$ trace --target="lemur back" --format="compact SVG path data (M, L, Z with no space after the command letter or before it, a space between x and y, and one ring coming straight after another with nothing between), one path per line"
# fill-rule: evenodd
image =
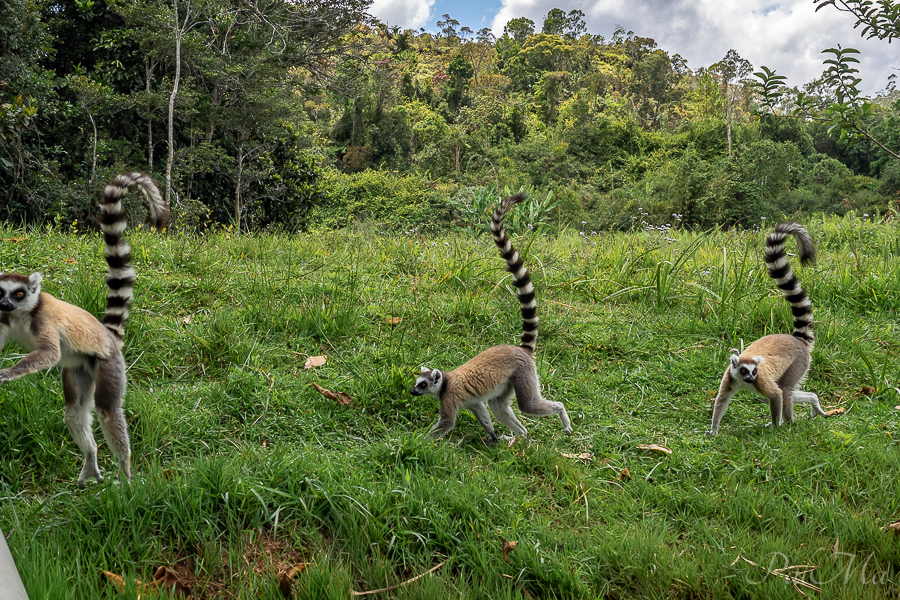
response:
M13 273L0 274L0 349L8 339L16 340L31 352L11 367L0 370L0 384L59 364L62 369L63 389L66 402L65 419L71 434L84 455L84 463L78 478L79 487L90 477L103 481L97 463L97 448L92 431L92 408L97 409L103 434L127 478L131 478L129 437L122 407L126 383L126 366L121 350L133 290L135 274L130 262L130 248L122 236L127 225L121 201L131 187L139 186L148 201L152 223L161 229L167 220L168 208L154 182L146 174L128 173L118 176L105 187L101 200L101 228L104 238L108 268L107 284L109 289L105 314L102 323L87 311L41 292L42 275L36 272L29 276Z
M502 200L493 213L491 228L494 240L506 264L506 269L513 274L513 284L518 290L517 295L523 320L523 329L520 346L500 345L488 349L454 370L447 372L423 367L411 393L415 396L430 395L440 399L440 416L430 433L432 439L440 438L454 427L458 412L462 408L472 411L486 431L491 442L497 438L490 416L483 404L487 403L495 417L515 434L525 435L527 431L512 411L511 403L514 396L522 413L533 416L559 416L566 433L572 433L571 422L562 403L542 399L540 392L540 384L533 358L536 345L538 321L536 314L535 292L530 276L520 256L510 242L503 226L504 217L510 207L525 200L525 194L518 194Z
M739 355L732 355L730 364L723 375L714 406L711 428L708 433L715 434L734 394L742 389L751 390L765 397L769 402L772 426L780 425L784 421L794 421L793 402L810 403L810 416L827 416L815 394L795 389L803 382L809 369L814 341L812 326L812 309L810 299L794 275L785 255L785 242L789 236L794 236L798 244L801 262L805 264L815 259L815 247L807 230L797 223L785 223L777 226L767 237L764 257L769 275L783 292L786 300L791 306L794 329L792 334L775 334L762 337L751 344Z

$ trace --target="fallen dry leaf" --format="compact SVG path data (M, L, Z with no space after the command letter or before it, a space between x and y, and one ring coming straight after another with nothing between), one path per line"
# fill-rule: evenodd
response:
M670 455L673 451L667 447L655 444L641 444L636 447L642 450L647 450L659 453L666 455Z
M893 407L897 410L900 410L900 405Z
M564 453L560 452L561 456L571 459L593 460L593 454L588 452L578 454Z
M187 315L187 316L183 318L183 323L186 324L186 325L191 323L192 317L191 315Z
M304 366L304 369L307 369L323 366L327 363L327 356L311 356L306 359Z
M151 582L143 583L137 579L133 580L137 593L138 600L151 594L155 597L160 592L168 589L172 591L172 596L187 596L190 592L190 588L182 582L176 573L172 570L164 566L157 567L157 569ZM118 590L120 594L125 594L126 582L123 577L108 571L101 571L108 581L114 585Z
M76 264L77 262L75 259L70 257L71 258L66 258L65 261L68 264L73 265L71 264Z
M120 576L111 572L103 570L102 573L107 579L111 583L118 589L121 594L124 594L126 584L124 579ZM136 585L141 586L140 582L135 581Z
M893 531L895 533L900 534L900 521L898 521L888 525L885 529L889 531Z
M826 411L826 415L829 417L840 414L842 414L846 411L844 407L840 407L838 408Z
M322 395L326 398L336 401L342 405L351 405L352 399L345 392L333 392L322 387L315 383L313 383L314 388Z
M835 542L833 546L833 550L834 554L838 554L839 550L839 537L837 537Z
M508 541L503 544L502 554L504 562L509 562L507 557L510 552L517 546L518 541Z
M390 325L391 326L395 326L402 322L402 318L400 317L389 317L385 319L386 324Z
M870 395L876 392L875 388L867 386L863 386L856 395Z
M183 474L182 470L174 469L166 469L161 474L164 479L171 482L174 478Z
M629 470L626 466L626 468L623 468L619 475L617 479L620 480L631 479L631 475Z
M148 584L144 587L154 585L161 590L166 589L173 590L173 596L189 595L190 589L178 576L174 571L165 566L160 566L156 570L152 584Z
M278 573L279 589L284 597L289 598L291 597L291 589L294 579L310 565L310 563L299 563Z

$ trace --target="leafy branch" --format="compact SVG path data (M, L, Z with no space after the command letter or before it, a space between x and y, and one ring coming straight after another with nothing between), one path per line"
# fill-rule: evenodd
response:
M896 153L870 134L864 125L865 121L875 113L876 106L861 95L859 87L861 80L856 74L860 71L854 66L860 62L855 56L860 52L852 48L843 49L839 47L824 50L823 54L833 55L823 62L829 67L824 74L824 83L832 90L833 98L822 108L818 108L816 100L801 92L797 95L795 108L790 115L796 118L821 121L828 124L828 133L838 133L842 141L853 143L858 140L867 139L894 158L900 159L900 154ZM759 81L753 83L762 98L756 115L764 122L774 117L785 90L786 78L763 66L761 71L753 74ZM859 4L872 4L866 1Z

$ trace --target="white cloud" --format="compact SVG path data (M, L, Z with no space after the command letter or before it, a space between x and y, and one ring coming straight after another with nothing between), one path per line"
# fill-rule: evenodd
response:
M390 25L398 25L403 28L417 29L425 25L428 21L436 0L374 0L369 10L370 14Z
M639 36L653 38L659 47L672 54L676 53L687 59L690 69L706 67L724 57L727 51L733 48L757 69L763 64L788 78L788 84L799 86L821 75L824 69L822 50L840 45L861 50L860 74L864 91L872 95L882 88L895 67L900 67L894 44L861 38L859 29L853 30L854 17L828 6L816 12L813 0L788 0L778 3L773 0L602 0L593 2L565 0L502 0L503 5L493 20L492 27L496 35L502 34L504 25L513 18L526 17L534 21L539 32L544 17L550 9L556 7L566 10L580 9L584 12L589 32L610 37L618 24Z

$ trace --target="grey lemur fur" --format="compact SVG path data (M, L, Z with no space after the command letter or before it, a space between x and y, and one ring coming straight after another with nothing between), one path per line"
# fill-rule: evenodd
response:
M519 254L511 244L503 227L504 216L510 207L526 199L522 193L505 198L493 212L491 227L494 240L507 264L506 269L513 274L513 285L517 288L523 322L523 329L520 346L500 345L487 349L456 369L448 372L423 367L411 392L413 396L430 395L440 399L440 416L429 434L434 439L442 437L454 427L459 409L467 409L472 411L487 433L490 442L498 440L492 421L485 407L486 402L495 417L514 434L524 435L528 432L512 411L511 405L514 395L521 413L532 416L547 416L558 415L567 434L572 432L571 422L562 403L543 399L540 392L540 384L534 360L538 321L536 314L535 292L530 276Z
M765 259L769 275L784 293L793 313L794 329L791 335L779 334L765 336L752 343L739 355L732 355L729 366L723 375L714 406L710 434L717 434L720 423L734 394L743 389L751 390L765 397L769 403L772 427L794 420L793 402L810 403L810 418L816 415L827 416L815 394L796 389L804 381L810 366L814 340L811 303L792 271L785 255L785 241L791 234L797 239L801 263L806 263L815 259L815 248L811 237L805 228L795 223L779 224L767 237Z
M60 364L65 402L65 421L72 436L84 455L84 463L78 478L80 488L89 476L103 481L97 463L97 446L92 433L92 409L96 408L105 440L115 455L125 476L131 478L129 435L122 407L126 385L126 366L122 353L123 340L136 275L130 263L130 247L121 236L127 225L121 201L131 188L137 184L146 197L152 222L159 230L166 224L168 208L157 187L149 176L139 173L120 174L105 187L100 202L100 226L104 236L108 269L107 283L109 288L106 310L101 322L88 312L41 291L42 276L39 272L27 276L15 273L0 274L0 349L10 339L16 340L30 352L17 363L0 371L1 384Z

